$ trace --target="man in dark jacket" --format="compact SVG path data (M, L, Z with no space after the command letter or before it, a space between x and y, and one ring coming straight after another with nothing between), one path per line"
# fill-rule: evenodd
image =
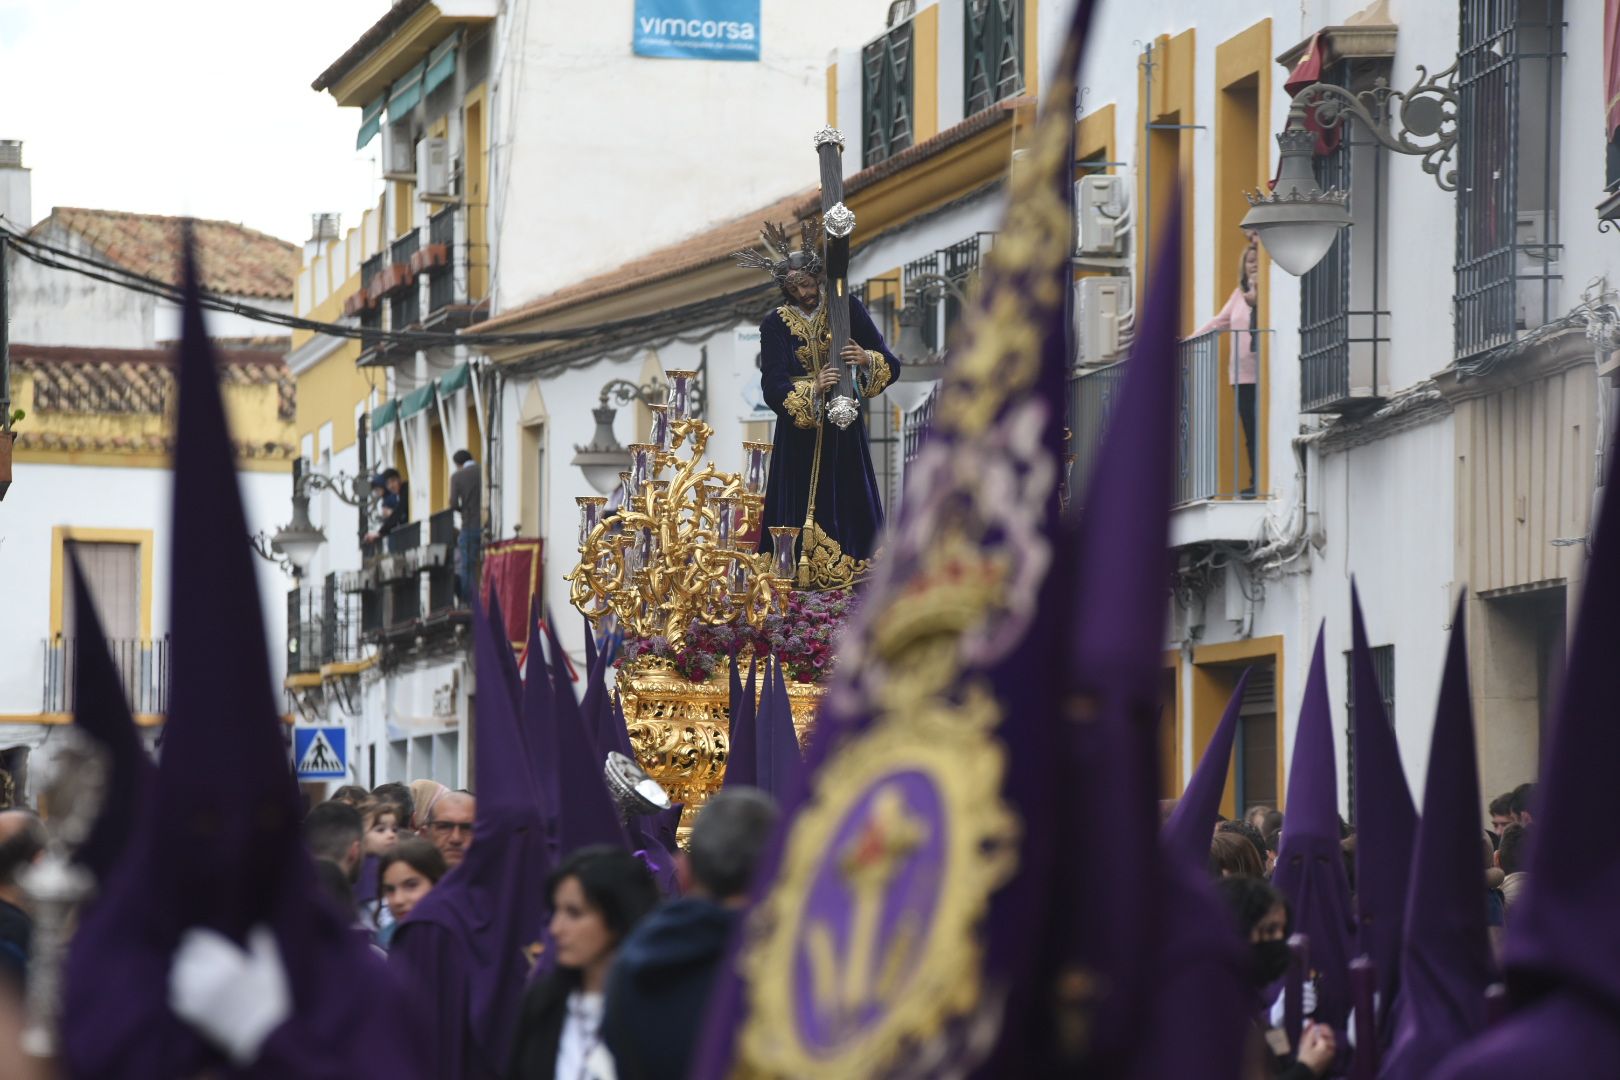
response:
M754 788L727 788L708 801L691 831L690 849L679 857L678 871L684 895L653 912L639 924L622 945L609 978L600 1037L613 1054L619 1080L681 1080L687 1075L694 1044L701 1030L711 988L730 935L747 900L755 870L773 830L778 812L772 799Z

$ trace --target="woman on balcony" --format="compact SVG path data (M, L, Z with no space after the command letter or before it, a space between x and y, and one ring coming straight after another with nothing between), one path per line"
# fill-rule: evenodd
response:
M1242 428L1249 465L1249 483L1240 494L1253 497L1257 483L1257 447L1256 442L1258 355L1257 305L1258 301L1258 235L1252 231L1246 231L1247 243L1241 256L1239 283L1218 314L1195 332L1194 337L1217 331L1232 331L1233 342L1230 355L1229 382L1234 387L1237 411Z

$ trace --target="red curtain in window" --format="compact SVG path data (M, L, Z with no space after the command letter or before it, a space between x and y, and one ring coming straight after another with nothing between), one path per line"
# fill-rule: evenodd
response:
M1324 68L1323 50L1319 36L1313 36L1309 47L1286 79L1284 87L1291 97L1297 97L1301 91L1321 80ZM1317 118L1315 106L1307 111L1306 123L1308 128L1316 134L1316 155L1326 155L1337 149L1342 133L1342 126L1336 125L1331 128L1324 128ZM1617 0L1608 0L1611 4Z
M522 651L527 644L531 599L538 593L542 560L542 543L536 539L514 539L485 544L482 553L482 591L486 607L492 594L498 598L511 642L515 650Z
M1604 40L1606 120L1607 135L1612 140L1620 126L1620 0L1605 0L1604 25Z

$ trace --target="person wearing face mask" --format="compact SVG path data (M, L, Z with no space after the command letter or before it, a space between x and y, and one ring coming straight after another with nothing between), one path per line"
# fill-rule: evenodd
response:
M611 1057L600 1036L606 981L620 945L636 925L659 904L658 887L642 860L621 849L600 846L583 848L568 857L552 875L548 890L552 915L549 926L557 966L526 991L515 1043L506 1075L511 1080L594 1080L615 1075Z
M401 840L380 857L378 867L378 890L391 919L377 933L377 943L386 948L399 924L448 872L444 857L433 844L419 838L409 837Z
M1331 1027L1307 1022L1302 1032L1297 1055L1291 1053L1285 1035L1266 1024L1262 996L1265 989L1282 979L1288 968L1290 956L1287 942L1292 926L1286 898L1268 883L1257 877L1233 876L1220 879L1214 885L1236 920L1238 928L1249 945L1251 986L1254 993L1256 1038L1268 1048L1264 1056L1271 1062L1269 1074L1282 1080L1311 1080L1326 1075L1335 1060L1336 1046Z

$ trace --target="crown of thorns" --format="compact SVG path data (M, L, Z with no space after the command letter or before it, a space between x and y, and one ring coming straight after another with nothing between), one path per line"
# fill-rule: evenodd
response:
M824 268L821 254L822 226L819 220L812 218L801 223L799 248L794 251L791 234L785 226L768 222L764 223L760 234L761 240L770 255L751 248L731 253L739 266L762 270L771 274L779 285L785 284L789 273L802 270L820 276Z

